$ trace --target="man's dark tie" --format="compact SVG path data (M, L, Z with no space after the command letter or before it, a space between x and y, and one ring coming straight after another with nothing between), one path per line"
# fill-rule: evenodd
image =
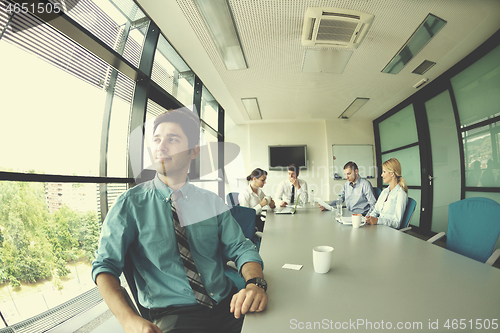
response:
M291 204L295 203L294 202L294 190L295 188L293 184L292 183L292 188L291 192L292 190L291 199Z
M196 267L191 252L186 232L184 226L181 226L180 220L182 220L182 216L176 211L177 199L181 196L180 192L174 192L171 196L172 215L174 223L177 242L182 261L191 287L198 303L204 306L211 308L213 307L212 300L209 296L202 282Z

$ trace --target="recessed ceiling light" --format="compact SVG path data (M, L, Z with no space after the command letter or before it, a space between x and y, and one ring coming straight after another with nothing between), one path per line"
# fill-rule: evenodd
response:
M347 119L349 118L362 107L365 103L369 101L369 98L363 98L357 97L344 111L338 118L341 119Z
M244 54L241 45L239 36L237 32L232 13L227 0L193 0L202 16L212 38L225 65L228 70L239 70L248 68Z

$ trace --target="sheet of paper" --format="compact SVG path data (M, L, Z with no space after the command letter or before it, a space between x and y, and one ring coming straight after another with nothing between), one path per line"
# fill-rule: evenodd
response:
M287 269L296 270L300 270L303 266L304 265L292 264L284 264L282 267L282 268Z
M332 211L330 210L334 210L334 208L328 204L323 201L324 200L318 199L317 200L316 199L317 203L326 208L326 209Z

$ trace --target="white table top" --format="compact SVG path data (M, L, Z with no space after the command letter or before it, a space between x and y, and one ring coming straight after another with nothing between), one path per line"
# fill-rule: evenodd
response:
M386 226L376 226L366 225L358 229L334 221L334 213L309 208L300 210L294 215L277 215L268 211L260 253L264 261L264 276L268 283L268 304L265 312L246 315L242 333L263 332L277 333L301 330L333 330L338 329L363 331L397 329L397 324L406 331L449 332L454 327L463 332L474 332L479 324L492 326L488 331L500 331L500 270L452 252ZM326 274L314 273L312 262L312 248L320 245L331 245L334 249L332 269ZM304 265L300 271L283 269L285 263ZM435 326L437 321L437 330L429 329L429 325ZM447 319L450 328L445 327ZM492 329L496 322L497 330Z

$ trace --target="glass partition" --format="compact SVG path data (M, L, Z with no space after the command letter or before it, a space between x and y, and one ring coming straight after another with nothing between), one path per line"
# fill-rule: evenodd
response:
M400 111L379 123L380 141L382 152L418 142L417 130L414 112L412 103Z
M433 199L432 222L432 231L439 232L447 230L448 216L448 205L455 201L460 200L461 186L461 172L460 167L459 144L455 118L449 92L446 91L424 103L428 120L431 144L433 167Z
M460 123L462 127L468 126L491 117L500 115L500 111L499 107L500 103L500 46L497 47L463 71L451 78L451 82L453 89L460 118Z
M409 148L382 155L382 163L391 158L396 158L400 162L402 169L402 175L405 179L408 186L421 186L420 165L420 157L419 146Z

